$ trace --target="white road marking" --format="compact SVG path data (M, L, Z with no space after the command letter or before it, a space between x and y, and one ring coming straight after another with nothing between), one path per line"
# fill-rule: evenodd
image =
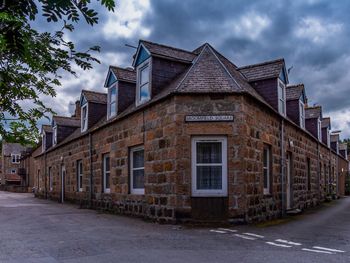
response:
M224 234L228 232L217 230L212 230L214 229L210 230L210 232L211 232L219 233Z
M344 252L346 251L334 249L322 247L316 246L312 247L316 249L324 250L332 252L346 253Z
M234 234L234 236L249 240L255 240L257 239L249 236L247 236L238 234Z
M251 236L259 238L264 238L264 236L252 233L242 233L245 235Z
M236 232L238 231L236 230L224 228L218 228L218 230L223 231Z
M285 243L289 245L292 245L299 246L303 244L299 243L298 243L285 240L281 239L277 239L275 240L276 242Z
M292 246L289 245L279 244L272 242L266 242L267 244L275 246L287 248L291 248Z
M332 254L334 254L332 252L319 250L312 249L302 248L303 251L313 252L317 253Z

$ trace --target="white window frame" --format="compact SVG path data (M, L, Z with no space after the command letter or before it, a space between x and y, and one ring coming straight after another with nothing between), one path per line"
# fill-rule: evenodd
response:
M109 171L106 170L106 165L107 157L109 158L109 162L110 161L110 157L109 153L107 153L103 155L103 192L106 193L110 193L110 173L111 175L110 171L111 165L110 167L110 162L109 163ZM106 179L108 173L109 181L109 188L106 187L106 183L107 181Z
M152 95L151 92L151 77L152 67L151 58L149 58L143 62L139 65L137 67L137 76L136 95L136 106L140 105L150 100ZM141 79L141 71L147 68L147 66L149 71L148 82L148 92L149 96L146 100L142 101L140 100L141 94L141 85L140 87Z
M317 126L318 130L318 137L319 141L322 141L322 125L321 127L322 122L321 124L321 120L322 119L318 118Z
M53 128L53 139L52 137L53 142L53 146L57 144L57 126L56 124Z
M265 167L264 159L264 155L263 157L263 187L264 187L263 191L264 195L272 194L271 193L271 181L270 183L271 175L271 167L270 169L271 164L270 155L271 155L270 148L268 145L264 145L263 154L264 154L264 150L267 149L267 163ZM267 188L265 188L264 175L265 170L267 170Z
M214 197L227 196L228 193L227 190L227 137L223 136L196 136L192 137L191 144L191 150L192 184L192 196L197 197ZM211 164L209 165L218 166L222 166L222 189L197 189L197 166L206 165L206 166L209 164L197 164L197 149L196 144L199 142L221 142L222 146L222 163Z
M52 167L50 167L48 168L49 182L49 190L50 192L53 191L53 180L52 171Z
M327 127L327 145L329 149L331 145L330 132L329 127Z
M303 129L305 129L305 106L302 100L299 100L299 109L300 123L300 127Z
M19 154L11 154L11 162L14 164L19 164L20 162L21 155Z
M83 192L83 164L82 160L78 160L76 163L77 167L77 184L78 182L77 186L78 192ZM81 169L79 168L81 167ZM80 165L81 163L81 166Z
M277 83L278 93L278 110L281 115L286 116L286 86L281 79L278 79ZM282 93L281 90L281 86L282 88Z
M109 119L117 115L118 113L117 109L118 95L118 82L114 82L111 86L108 87L108 101L107 114L107 118ZM115 113L111 114L111 102L112 104L111 97L111 91L114 87L116 91L115 94L115 101L112 102L115 103Z
M87 130L88 126L88 103L86 102L81 108L81 132L85 132ZM84 114L84 108L85 110L85 117Z
M145 193L145 188L134 188L133 185L133 171L136 170L144 170L144 166L142 167L134 168L133 165L133 156L134 152L140 151L143 150L144 152L144 146L142 145L143 146L138 146L131 148L130 149L130 190L131 194L135 194L142 195ZM144 174L144 179L145 177L145 172Z

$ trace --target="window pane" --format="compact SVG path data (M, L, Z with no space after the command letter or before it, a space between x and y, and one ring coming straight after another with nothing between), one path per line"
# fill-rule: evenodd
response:
M140 75L140 86L142 86L144 84L149 82L149 67L147 64L147 66L142 69L141 68Z
M107 156L105 158L105 171L108 172L110 171L110 158L111 157Z
M221 142L198 142L197 145L197 163L221 163L222 161L222 146Z
M142 169L140 170L133 170L133 188L136 189L143 189L144 187L144 170Z
M110 103L110 116L114 116L116 113L116 103L114 102L112 103Z
M264 168L263 170L264 176L264 188L267 188L265 189L269 188L268 183L269 178L267 177L269 177L268 173L268 169Z
M144 167L144 150L137 150L139 151L134 151L133 154L133 168L137 168Z
M80 160L79 165L79 174L82 174L83 172L82 160L81 162Z
M149 94L149 87L148 83L146 84L142 86L141 85L140 92L140 101L144 101L149 99L150 95Z
M263 156L264 167L268 167L268 150L269 149L265 148L264 147Z
M83 178L81 174L79 177L79 188L83 188L82 183Z
M108 171L105 175L105 188L108 189L110 188L110 174Z
M110 103L117 101L116 100L116 88L114 85L114 87L110 89Z
M197 166L197 188L198 190L211 189L222 189L222 167L220 166Z

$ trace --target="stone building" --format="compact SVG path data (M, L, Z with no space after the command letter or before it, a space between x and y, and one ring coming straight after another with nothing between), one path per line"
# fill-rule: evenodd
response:
M144 217L162 222L180 222L192 220L224 220L252 222L277 218L289 211L297 209L301 210L318 204L334 193L341 195L339 184L339 170L348 161L330 146L330 119L322 117L322 107L307 107L306 89L303 84L290 85L284 59L280 59L239 68L207 43L192 51L183 50L146 41L140 41L133 62L133 70L111 66L108 70L105 83L106 93L100 93L83 90L74 115L69 117L54 116L51 127L43 127L42 140L46 144L35 158L35 171L37 178L36 195L64 202L69 201L93 208L101 208L118 213Z
M20 186L29 187L30 178L28 173L28 175L24 173L22 167L24 164L21 158L28 153L31 149L18 143L8 143L3 141L2 144L1 161L2 171L0 181L1 185L16 185Z

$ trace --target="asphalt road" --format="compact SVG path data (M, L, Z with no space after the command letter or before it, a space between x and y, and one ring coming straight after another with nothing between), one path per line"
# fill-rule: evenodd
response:
M193 227L174 225L161 225L144 221L140 219L99 213L95 211L79 209L75 206L66 204L62 205L51 201L35 199L31 194L21 194L0 192L0 262L85 262L191 262L346 262L350 262L350 197L328 203L321 208L306 213L302 215L258 225L231 226L222 228L216 227Z

